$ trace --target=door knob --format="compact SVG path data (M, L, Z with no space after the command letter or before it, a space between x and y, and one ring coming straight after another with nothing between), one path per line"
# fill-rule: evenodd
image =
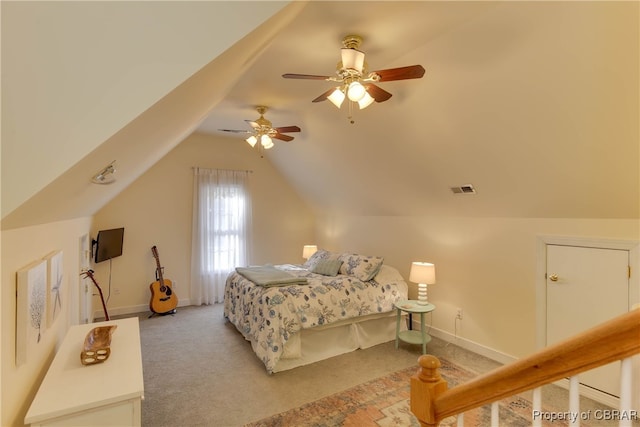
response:
M554 281L552 282L556 282L558 281L558 277L557 274L552 274L549 276L549 280Z

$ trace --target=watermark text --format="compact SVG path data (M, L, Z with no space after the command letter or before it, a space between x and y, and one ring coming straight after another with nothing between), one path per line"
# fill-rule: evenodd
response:
M630 420L632 421L640 419L640 413L634 410L596 409L578 412L569 411L563 412L558 412L534 410L532 413L533 420L541 420L553 422L560 421L568 421L574 423L578 420L598 420L613 421Z

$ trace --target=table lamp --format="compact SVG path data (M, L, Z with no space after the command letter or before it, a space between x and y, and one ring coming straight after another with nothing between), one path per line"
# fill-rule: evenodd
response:
M315 245L305 245L304 244L302 257L305 259L309 259L316 251L317 253L317 246Z
M411 267L409 280L414 283L418 283L418 305L428 305L427 294L427 284L436 284L435 275L435 267L433 263L419 262L413 262Z

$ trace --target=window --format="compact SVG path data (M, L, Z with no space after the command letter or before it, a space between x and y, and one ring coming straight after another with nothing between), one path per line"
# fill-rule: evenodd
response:
M191 296L195 304L210 304L224 301L224 285L228 274L238 266L248 266L251 237L251 204L248 179L250 171L240 171L194 168L194 197L192 243L192 273Z
M210 262L207 268L213 271L218 270L229 272L239 265L244 265L244 257L240 255L246 253L244 232L246 219L246 196L243 187L232 184L227 186L220 185L209 188L211 204L209 211L212 226L208 227L208 238L213 243L207 246L209 251L207 257Z

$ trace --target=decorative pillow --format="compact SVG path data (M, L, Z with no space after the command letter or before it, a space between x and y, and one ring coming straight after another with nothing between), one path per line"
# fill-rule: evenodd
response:
M355 277L362 281L369 281L377 274L383 262L383 257L358 255L359 254L343 254L338 258L344 262L340 267L339 274L350 275Z
M395 284L405 282L404 278L402 276L397 269L383 263L373 279L380 284Z
M337 259L322 259L309 270L313 273L319 274L327 276L336 276L338 273L340 268L344 261Z
M405 280L396 268L390 266L386 264L382 264L376 276L372 279L380 285L383 286L389 286L393 285L397 286L398 292L400 299L408 299L408 286Z
M322 249L319 249L302 265L309 270L310 270L321 260L332 258L337 258L337 256L326 250Z

